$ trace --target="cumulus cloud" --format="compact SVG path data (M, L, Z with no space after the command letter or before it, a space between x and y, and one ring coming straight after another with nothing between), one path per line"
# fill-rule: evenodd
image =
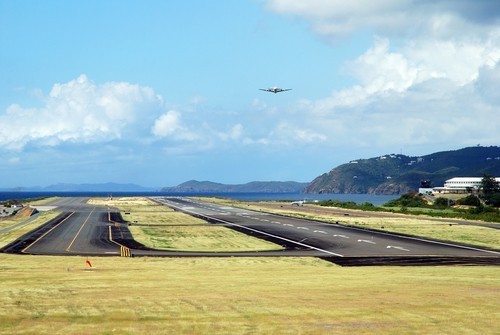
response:
M121 138L126 134L141 132L145 124L161 110L163 102L161 98L150 88L123 82L111 82L98 85L88 79L84 74L66 83L55 84L48 95L42 97L42 108L28 108L15 104L9 106L4 114L0 114L0 146L13 150L22 150L27 144L36 145L55 146L63 142L84 143L96 143L109 141Z
M493 66L486 65L480 68L478 78L475 84L475 88L479 96L480 96L488 103L493 105L500 106L500 61Z
M175 111L170 111L165 114L161 116L156 120L154 125L152 131L155 136L162 137L168 136L174 133L176 130L181 129L180 122L180 114Z
M226 132L218 132L218 136L221 140L226 141L230 141L230 140L234 141L239 140L242 136L244 132L243 127L240 123L237 124L233 126L232 126L230 130Z
M160 138L171 137L178 140L183 140L192 141L196 140L200 137L195 133L191 131L185 126L182 123L181 118L181 114L177 111L171 110L166 113L162 115L157 119L155 121L151 131L156 137Z
M311 0L307 1L295 0L271 0L267 2L267 7L274 12L290 15L306 19L315 31L321 34L336 39L346 36L360 29L371 29L380 34L395 36L405 36L422 33L431 34L435 36L448 37L456 34L455 28L463 28L459 30L461 34L478 29L482 26L497 24L500 11L500 5L497 1L485 0L472 1L464 0L435 0L431 1L423 0L382 0L376 1L354 0L349 1L337 0Z
M355 78L358 82L350 87L334 91L330 96L313 101L302 100L296 107L309 117L300 125L311 130L311 134L322 134L326 143L334 145L371 146L387 147L396 142L405 145L431 144L452 142L459 146L480 143L498 144L500 140L499 123L490 121L498 117L495 112L500 106L500 95L497 89L500 79L500 3L492 1L423 1L401 0L364 1L318 0L305 1L293 0L269 0L267 8L278 13L299 17L309 22L317 34L336 40L357 31L373 32L373 43L363 54L345 63L345 73Z

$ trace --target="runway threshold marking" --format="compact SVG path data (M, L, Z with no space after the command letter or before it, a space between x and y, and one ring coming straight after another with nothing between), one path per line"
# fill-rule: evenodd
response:
M67 252L70 252L70 250L73 244L82 230L85 225L89 220L94 211L95 211L95 207L94 207L85 220L78 231L73 239L66 249Z
M122 245L120 248L120 256L123 257L130 257L131 255L130 249L129 248Z
M123 245L113 240L112 235L111 226L108 226L109 232L109 240L120 247L120 256L123 257L131 257L131 252L130 248L126 247Z
M23 253L25 253L27 249L28 249L38 242L40 240L50 233L50 232L56 228L64 222L76 212L71 212L71 214L59 223L53 227L37 239L36 240L21 251Z
M258 230L252 228L237 224L217 218L213 217L203 214L181 208L170 203L169 206L176 208L192 214L201 216L224 223L230 225L262 234L268 236L279 239L284 241L289 242L305 247L325 253L336 256L340 257L344 257L343 255L335 253L319 248L299 242L292 240L279 236L271 234Z

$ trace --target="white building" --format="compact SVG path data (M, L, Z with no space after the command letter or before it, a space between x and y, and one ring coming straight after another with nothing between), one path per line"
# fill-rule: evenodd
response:
M437 187L433 188L433 193L467 193L468 189L475 190L477 191L481 185L482 177L456 177L446 180L443 187ZM500 182L500 178L495 178L496 182Z

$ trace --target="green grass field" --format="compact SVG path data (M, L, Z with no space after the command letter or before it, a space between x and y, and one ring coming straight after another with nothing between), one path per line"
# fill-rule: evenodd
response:
M136 241L149 247L162 250L220 252L264 251L277 250L283 250L282 246L246 235L224 227L210 224L203 220L171 209L144 198L117 198L112 200L101 198L93 198L88 203L95 205L104 205L117 208L122 211L122 217L132 224L128 227Z
M15 240L26 233L36 228L46 222L56 217L61 212L55 211L47 211L49 212L44 212L29 220L28 221L29 217L25 216L17 216L5 218L0 220L0 230L6 229L6 231L0 234L0 248Z
M139 258L96 257L90 259L95 268L89 271L82 257L60 257L0 255L0 334L332 334L496 334L500 320L500 269L496 267L378 267L344 268L313 258Z
M417 216L408 215L391 217L390 213L388 217L371 217L369 212L356 211L364 216L353 215L347 216L340 213L331 212L326 214L321 214L314 212L307 212L307 208L313 208L324 209L319 206L311 205L304 206L303 211L291 210L289 202L275 202L273 207L266 206L267 202L253 203L247 203L228 199L212 198L207 198L204 200L223 205L235 206L254 210L263 211L302 218L334 223L335 222L345 225L410 235L427 238L462 243L482 247L496 249L500 249L500 229L495 229L478 226L464 224L460 225L455 222L452 223L434 220L423 215ZM500 225L493 223L488 223L492 225Z
M500 267L489 266L383 267L342 267L314 258L157 258L91 257L92 269L87 266L83 257L37 256L0 254L0 334L221 334L457 334L497 334L500 317Z
M225 227L205 225L207 226L145 226L129 226L135 240L149 247L162 250L217 252L234 252L284 250L282 246L263 240L248 236L248 235L231 230Z

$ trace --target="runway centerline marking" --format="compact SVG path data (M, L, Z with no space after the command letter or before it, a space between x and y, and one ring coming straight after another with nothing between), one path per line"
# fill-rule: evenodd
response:
M64 222L70 217L74 214L76 213L74 212L71 213L71 214L59 223L53 227L37 239L36 240L21 251L23 253L25 253L27 249L31 247L36 243L47 235L53 230L63 223Z
M94 207L86 219L83 223L73 239L66 249L67 252L70 252L70 250L73 244L82 230L85 225L88 221L95 210L95 207Z
M371 244L376 244L376 242L369 240L358 239L358 242L370 243Z
M332 252L296 241L288 239L283 237L268 233L248 227L227 221L214 217L209 216L204 214L189 210L186 210L180 207L171 204L168 206L171 206L192 214L201 216L227 224L235 226L241 228L259 233L268 236L279 239L284 241L293 243L305 247L325 253L336 256L340 257L344 257L343 255Z
M405 249L405 248L397 246L387 246L388 250L390 248L392 248L404 251L410 251L409 249Z

